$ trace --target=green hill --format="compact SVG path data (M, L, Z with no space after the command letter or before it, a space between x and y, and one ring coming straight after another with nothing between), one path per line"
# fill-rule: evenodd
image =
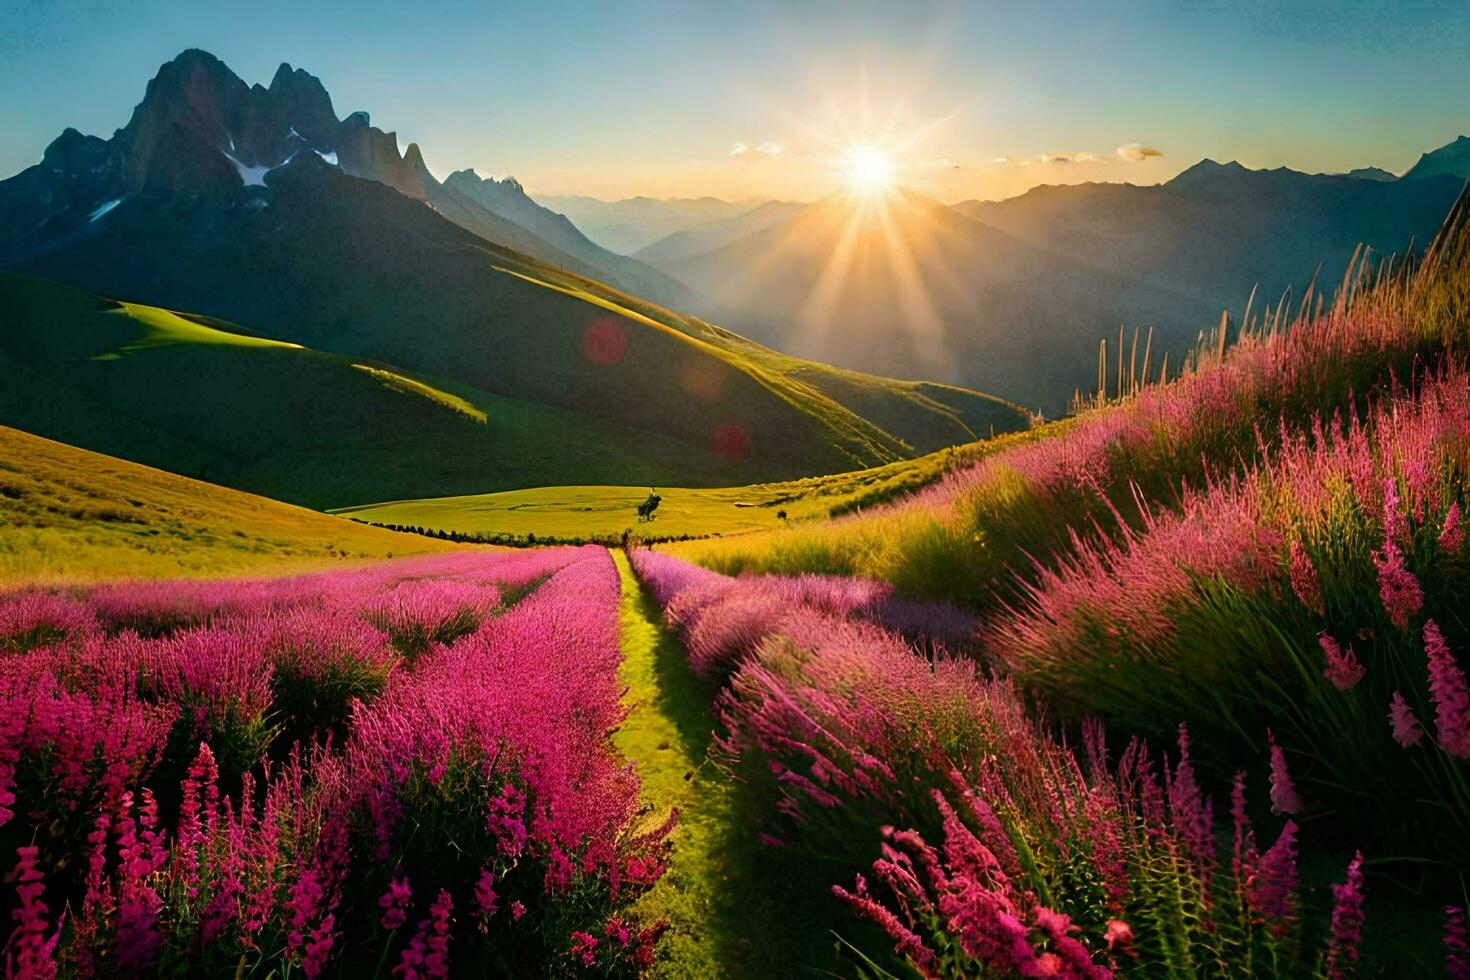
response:
M0 392L0 420L41 435L234 487L314 507L341 506L386 499L502 490L568 482L657 484L772 480L807 472L801 462L663 434L578 411L504 396L368 359L325 353L255 335L231 324L133 303L119 303L55 283L0 273L0 367L8 381ZM731 400L728 416L742 432L763 431L783 415L796 440L817 447L815 469L841 469L853 459L897 459L912 453L908 445L827 397L817 385L862 384L722 335L706 325L670 319L672 327L604 296L580 293L665 348L688 352L686 385L706 386L684 397L697 404L705 393ZM897 409L889 422L908 439L959 438L983 424L988 411L1020 417L1007 407L964 392L957 405L940 403L925 386L867 380L885 386ZM561 298L579 284L543 269L546 281L513 276L530 287Z
M428 538L380 530L68 446L13 429L0 427L0 580L0 588L39 582L304 571L349 559L378 558L440 550L454 546Z

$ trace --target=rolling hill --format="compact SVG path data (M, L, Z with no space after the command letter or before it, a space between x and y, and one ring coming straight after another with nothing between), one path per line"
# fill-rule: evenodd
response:
M272 490L296 500L342 505L367 499L524 486L531 482L626 482L735 483L843 470L890 461L1028 423L1024 411L978 393L859 375L793 359L474 233L388 180L354 176L328 153L300 151L263 173L235 166L244 144L222 128L241 84L201 53L187 53L160 73L129 126L108 142L66 133L48 149L44 163L0 184L0 229L0 267L76 285L95 294L226 320L260 334L453 388L471 402L507 398L535 417L481 462L398 468L421 485L348 494L323 480L273 482ZM69 440L99 448L111 423L102 413L76 411L64 433ZM188 366L149 362L154 392L189 389ZM143 434L155 448L148 461L196 473L198 461L182 448L174 460L162 438ZM268 432L288 424L269 414L277 399L249 418ZM471 471L491 474L475 485L444 485ZM365 424L357 443L369 451L379 427ZM470 451L453 439L438 444L445 455ZM303 381L289 388L309 402L312 389ZM263 478L239 470L255 489ZM384 437L384 445L402 445L399 434ZM179 63L193 66L181 83Z
M0 425L0 549L0 586L124 577L214 576L249 573L263 574L305 571L352 559L380 558L441 550L452 546L426 537L389 532L72 447Z
M785 469L760 460L736 463L709 449L602 421L572 411L488 394L473 387L414 374L393 365L255 337L230 324L131 303L119 303L55 283L0 273L0 369L7 381L0 389L0 419L27 431L234 487L313 507L337 506L425 492L459 493L540 485L582 473L587 479L669 482L693 472L728 481L749 470L780 475ZM579 446L569 460L566 445Z

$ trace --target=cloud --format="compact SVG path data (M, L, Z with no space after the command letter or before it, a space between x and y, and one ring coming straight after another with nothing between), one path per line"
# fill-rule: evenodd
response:
M944 158L939 158L922 161L915 165L915 169L929 171L957 170L961 169L961 165L951 160Z
M1071 152L1058 152L1044 153L1031 160L1019 161L1025 163L1035 162L1044 165L1085 165L1103 163L1105 159L1096 153L1089 151L1073 151Z
M764 157L770 159L776 159L782 157L786 151L783 144L773 141L764 141L751 145L743 141L736 141L732 145L728 156L739 159L751 159L757 157Z
M1118 157L1128 162L1141 162L1148 158L1163 157L1163 152L1153 147L1136 142L1119 145L1115 151Z

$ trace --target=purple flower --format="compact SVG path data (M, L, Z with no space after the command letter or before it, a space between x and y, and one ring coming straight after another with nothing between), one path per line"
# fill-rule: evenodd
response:
M1358 951L1364 919L1363 898L1362 852L1357 852L1348 867L1346 883L1332 885L1334 904L1331 921L1331 933L1325 965L1328 980L1340 980L1351 972L1358 959Z
M1323 600L1316 571L1304 548L1299 540L1293 539L1290 546L1290 563L1289 570L1292 587L1299 599L1308 610L1321 616L1324 612Z
M1461 522L1461 515L1458 500L1451 504L1441 531L1437 538L1438 546L1446 552L1457 553L1463 545L1465 535L1464 528Z
M1451 980L1470 980L1470 943L1467 939L1466 912L1463 907L1445 906L1446 922L1444 934L1446 975Z
M1295 918L1295 892L1297 885L1296 841L1297 827L1293 821L1288 820L1275 844L1261 856L1254 876L1248 883L1248 898L1252 908L1266 920L1278 935L1285 935Z
M1407 630L1410 618L1423 607L1423 591L1418 581L1406 567L1404 558L1393 538L1387 537L1381 552L1373 556L1378 575L1381 599L1391 621L1399 630Z
M1339 691L1348 691L1364 678L1365 669L1354 654L1351 645L1344 650L1333 637L1325 632L1319 635L1319 643L1326 659L1324 675Z
M1294 787L1283 752L1268 729L1268 737L1270 744L1270 787L1271 813L1278 815L1299 813L1304 808L1304 804Z
M1392 725L1393 737L1400 745L1406 748L1418 745L1424 737L1424 732L1417 719L1399 691L1393 693L1388 717Z
M1438 742L1445 751L1458 758L1470 758L1470 696L1464 672L1459 668L1438 627L1433 620L1427 620L1424 627L1424 641L1428 658L1429 686L1436 708L1436 725Z
M48 939L46 935L48 910L41 897L45 889L43 876L38 866L39 849L35 846L22 846L16 852L19 858L15 873L16 881L15 891L18 903L11 915L18 925L7 944L7 959L13 950L16 978L51 978L56 976L57 965L52 956L60 935L60 929Z
M479 928L483 931L488 931L488 922L494 915L497 909L499 895L494 890L494 877L488 869L482 869L475 887L475 900L479 915Z
M407 877L391 879L387 890L379 899L378 903L383 910L380 922L382 928L389 931L395 930L403 925L407 917L407 911L411 897L411 891Z

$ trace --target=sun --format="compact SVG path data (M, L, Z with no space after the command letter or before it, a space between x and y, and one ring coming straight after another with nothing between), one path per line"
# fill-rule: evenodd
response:
M895 167L892 159L883 149L870 145L858 144L850 147L845 154L843 174L852 190L869 193L888 189L892 184Z

